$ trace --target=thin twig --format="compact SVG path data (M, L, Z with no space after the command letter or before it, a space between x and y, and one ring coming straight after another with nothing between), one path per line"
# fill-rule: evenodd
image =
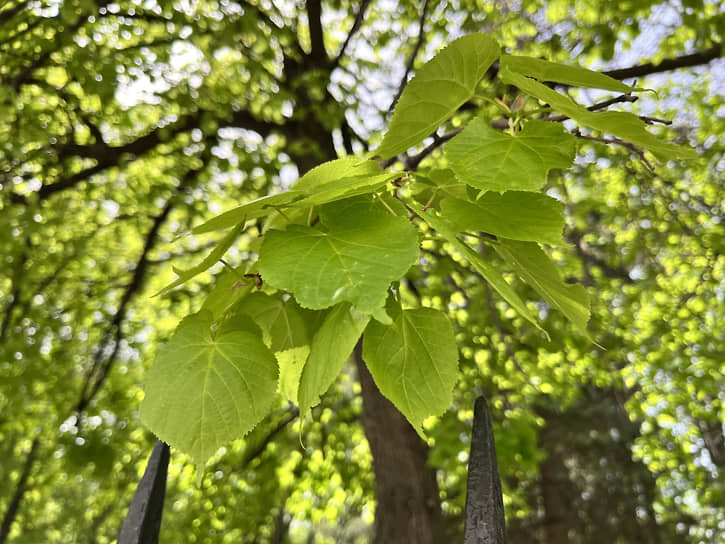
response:
M415 171L422 160L432 153L436 149L460 133L464 129L461 127L452 130L440 136L436 133L433 134L434 141L418 153L410 157L402 154L380 162L382 169L387 168L399 160L402 162L406 170L411 171Z
M339 52L333 62L332 67L333 68L337 67L345 53L350 42L355 33L359 30L364 20L365 13L370 3L370 0L362 0L358 12L357 12L352 26Z
M654 168L645 155L643 150L639 148L630 142L616 138L605 138L586 135L582 134L578 128L571 131L572 134L579 138L606 144L619 145L625 147L633 152L637 154L650 171L654 171Z
M630 102L636 102L639 98L630 94L625 94L597 103L587 107L587 110L592 111L597 111L608 107L617 103ZM542 121L553 122L560 122L569 119L569 116L563 115L555 115L557 116L552 116L542 119Z
M424 0L423 5L420 12L418 37L414 48L408 60L404 75L399 85L398 90L388 109L389 113L393 111L408 82L408 78L413 68L414 63L424 40L424 25L428 7L429 0Z

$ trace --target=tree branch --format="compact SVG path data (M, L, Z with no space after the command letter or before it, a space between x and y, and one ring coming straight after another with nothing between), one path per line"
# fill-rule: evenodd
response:
M20 477L15 487L15 490L5 512L0 529L0 544L4 544L7 540L13 523L19 511L22 500L27 490L27 483L32 471L36 458L39 442L37 436L33 441L24 463Z
M419 29L416 43L406 65L406 69L400 83L397 91L388 109L388 112L392 112L395 107L407 84L409 75L412 70L416 58L422 46L424 39L424 25L428 7L429 0L424 0L420 13L419 20Z
M652 63L646 63L626 68L611 70L602 73L618 80L641 77L655 73L659 73L676 69L692 67L708 63L715 59L722 57L722 44L716 44L706 50L691 54L664 60L656 64Z
M335 68L340 62L345 53L354 34L358 31L364 20L365 13L370 4L370 0L362 0L352 26L341 48L333 62L332 68Z
M327 63L327 54L324 43L324 37L321 18L322 14L322 9L320 0L307 0L305 4L308 22L311 45L309 57L313 59L317 65L323 65Z
M39 190L37 194L39 200L43 200L58 192L71 188L95 175L107 169L118 165L130 156L134 160L145 155L162 143L182 133L200 127L202 116L207 112L199 110L193 114L184 117L172 125L164 127L157 127L147 134L136 139L126 144L118 146L110 146L104 143L97 143L88 145L66 144L58 147L61 160L65 156L72 156L95 159L97 164L51 184L43 185ZM228 119L220 121L219 127L237 127L252 130L263 136L269 135L273 130L282 128L284 126L255 118L246 109L234 113Z

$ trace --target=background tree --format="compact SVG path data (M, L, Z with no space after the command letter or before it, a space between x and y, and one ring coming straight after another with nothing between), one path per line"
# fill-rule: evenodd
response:
M113 541L153 440L136 415L145 373L160 340L167 338L181 317L196 310L214 282L203 276L164 297L148 298L173 279L171 264L187 269L217 241L213 236L176 238L219 211L288 186L294 178L325 160L374 147L391 109L410 75L444 43L465 32L491 32L510 52L587 65L659 90L658 99L645 96L631 106L642 115L674 120L673 133L699 150L697 162L657 164L653 173L632 148L600 141L581 141L576 169L551 176L547 188L567 205L569 246L553 253L566 275L584 279L594 298L591 332L606 352L578 336L532 292L530 297L552 338L547 343L480 280L429 245L420 277L409 276L402 289L423 305L447 310L456 325L462 374L451 409L426 427L431 441L426 446L354 362L304 427L305 452L299 449L296 410L283 404L251 434L214 459L198 489L192 465L183 456L173 456L163 531L169 541L370 541L410 541L408 518L419 519L417 541L439 541L460 534L472 399L485 391L493 408L512 542L593 542L606 533L624 542L715 541L723 537L723 342L722 171L722 15L713 3L526 2L514 5L470 2L377 3L123 2L10 2L0 7L1 100L0 153L2 271L0 321L0 415L1 541ZM240 260L253 249L243 236L227 258ZM398 158L407 169L424 157L412 154ZM601 97L570 89L579 100L594 103ZM495 96L511 98L512 89L496 84ZM431 163L442 160L439 151L424 156ZM376 495L379 512L371 529ZM211 270L220 282L222 265Z

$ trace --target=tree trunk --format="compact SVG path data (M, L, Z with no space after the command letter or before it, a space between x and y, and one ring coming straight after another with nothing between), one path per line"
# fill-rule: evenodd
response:
M7 508L0 527L0 544L4 544L9 536L12 525L16 518L20 508L22 500L27 490L27 483L33 468L35 461L39 444L39 438L34 438L29 452L24 463L20 477L16 485L14 493Z
M427 464L427 447L401 413L379 391L362 358L362 341L355 347L355 358L362 390L363 404L362 424L372 452L375 473L377 506L375 516L376 524L374 542L381 544L438 544L446 541L435 472Z
M561 456L560 446L562 437L558 431L556 421L549 420L540 432L539 439L539 445L546 452L547 458L540 464L540 483L544 509L544 526L547 544L567 544L569 540L568 521L570 516L575 516L575 513L570 512L571 504L567 501L568 491L568 473Z

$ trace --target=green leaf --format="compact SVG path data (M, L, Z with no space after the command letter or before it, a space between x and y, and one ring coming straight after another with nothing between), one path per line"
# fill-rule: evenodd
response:
M287 191L287 192L271 195L259 198L246 203L238 207L221 214L192 229L192 234L199 234L226 229L250 220L265 216L279 207L285 206L304 197L304 193L296 191Z
M544 82L555 82L580 87L594 88L620 92L626 94L644 89L631 87L617 80L599 72L593 71L577 66L571 66L525 56L502 55L500 61L501 67Z
M302 371L298 393L298 403L301 415L319 402L319 398L324 394L336 378L345 362L349 357L355 345L370 319L369 315L359 313L347 303L342 303L334 307L327 316L313 338L308 359Z
M363 336L363 357L380 391L403 413L419 434L423 434L422 423L426 417L442 414L452 402L452 393L458 374L458 352L453 329L447 317L440 311L428 308L398 310L391 326L374 321L369 324Z
M273 352L286 351L309 343L309 337L306 312L291 298L285 299L281 294L273 295L257 292L249 295L242 300L235 310L248 315L261 327L264 334L265 342Z
M320 223L327 231L300 225L291 225L284 231L271 230L265 234L260 252L259 269L265 284L293 293L300 305L306 308L323 309L344 301L352 303L359 312L370 313L384 306L390 283L401 278L418 259L418 233L406 217L394 216L378 202L369 197L357 197L323 206L320 211Z
M350 177L337 180L317 186L314 191L308 196L292 204L296 207L304 207L324 204L338 200L349 198L370 193L378 190L390 181L401 176L400 172L393 172L373 176L365 175Z
M373 176L381 173L381 169L376 161L368 160L362 160L356 157L345 157L335 160L326 162L312 169L293 184L293 190L308 193L315 190L320 186L343 178L361 176Z
M434 210L423 211L421 207L411 203L411 206L428 225L437 232L449 243L460 252L491 286L495 290L504 298L509 305L538 329L545 333L534 314L529 309L519 296L507 282L496 268L485 261L479 254L458 238L454 229L443 219L437 216Z
M477 117L469 123L467 127L444 147L445 154L450 162L450 166L460 180L474 187L487 191L491 190L501 192L511 190L537 191L546 183L548 171L554 168L569 168L573 163L576 150L576 138L570 134L558 123L533 121L526 124L521 132L513 135L493 129L487 121L481 117Z
M417 144L427 137L454 113L461 105L474 96L478 85L493 62L499 57L500 51L498 43L492 37L482 34L471 34L455 40L422 67L407 85L398 102L388 130L375 153L385 159L392 157Z
M432 206L438 208L439 203L442 198L450 196L460 198L467 198L469 187L464 183L459 180L451 169L434 169L422 174L416 171L413 180L409 186L417 201L430 207Z
M647 131L645 123L635 115L627 112L592 112L563 95L532 79L506 69L502 69L500 74L504 82L516 86L522 91L547 103L554 109L583 125L602 132L616 136L632 144L650 151L661 160L680 159L693 159L697 157L696 151L690 148L667 143Z
M180 277L154 295L155 296L161 295L182 284L210 268L220 260L235 241L240 234L245 225L239 224L236 228L229 232L213 250L198 264L187 270L183 270L174 268L174 272Z
M326 181L322 174L330 175L333 169L329 167L311 179L302 178L299 183L307 190L294 190L283 193L260 198L223 213L192 229L193 234L199 234L217 230L222 230L249 220L269 215L279 208L289 208L310 207L377 191L387 183L401 175L399 172L372 175L365 173L358 175L339 178L335 178L331 181ZM374 161L361 161L356 158L357 164L362 163L361 170L363 172L371 170L369 163Z
M573 325L589 338L587 323L590 317L589 300L586 290L583 286L566 284L562 279L556 266L547 254L536 243L502 240L495 246L496 250L521 278L538 292L550 306L560 311L571 321Z
M502 194L489 192L475 202L453 198L446 198L441 203L441 214L445 217L460 231L481 231L505 238L526 241L535 241L557 245L563 244L562 235L564 224L563 203L539 193L509 191Z
M210 311L216 320L220 317L242 298L249 293L250 289L254 286L254 281L247 278L243 278L244 271L241 269L232 270L226 269L216 281L211 291L205 299L201 309Z
M214 337L211 332L212 318L210 313L203 312L189 319L159 351L147 376L145 395L140 411L142 420L158 437L172 446L190 455L201 465L225 443L242 437L266 415L272 403L277 385L277 364L271 352L258 337L244 330L225 332Z
M279 367L279 382L278 391L285 399L297 405L298 390L302 372L310 352L310 346L304 345L302 346L278 352L275 354Z

